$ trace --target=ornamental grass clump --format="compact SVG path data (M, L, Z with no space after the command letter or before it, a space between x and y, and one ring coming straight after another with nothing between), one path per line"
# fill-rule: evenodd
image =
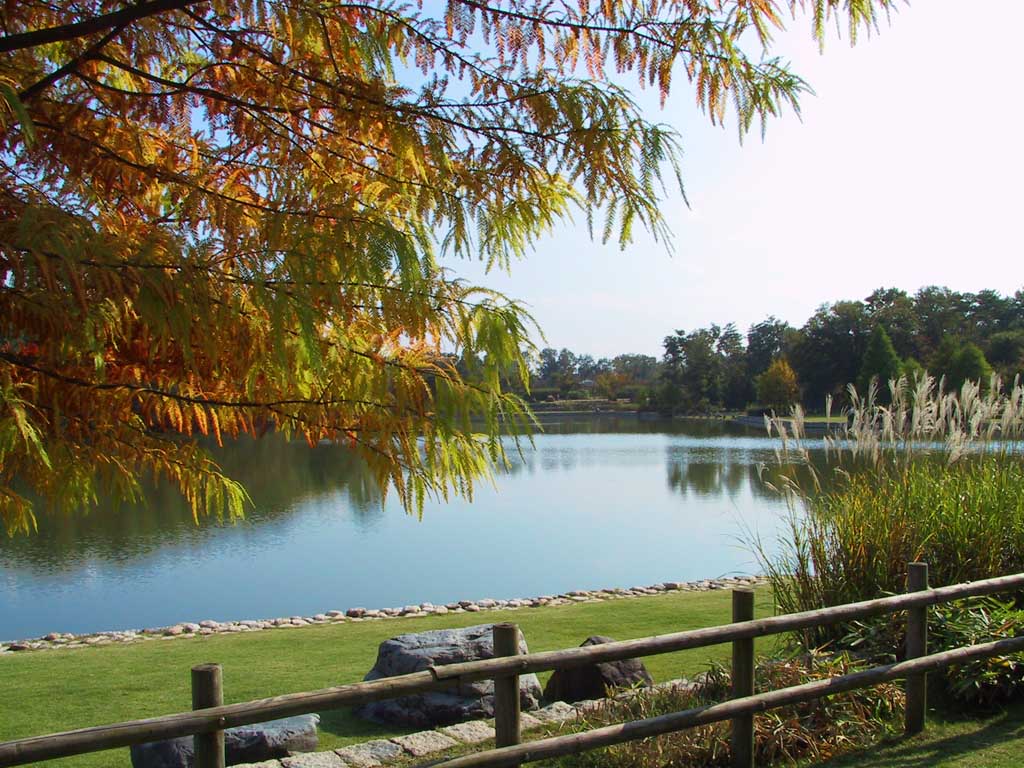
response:
M1024 388L1018 379L1006 393L995 379L985 392L975 383L966 382L958 393L943 393L941 385L925 375L910 385L904 378L890 384L890 405L879 404L874 384L863 399L851 385L847 428L825 438L826 466L814 465L803 431L802 413L797 409L792 420L769 419L769 429L781 436L775 467L763 476L792 502L790 520L777 554L769 555L765 546L757 546L761 562L770 577L780 611L787 613L831 606L903 591L907 562L927 561L933 587L1024 571L1024 462L1021 451L1024 434ZM798 639L805 649L840 644L850 629L847 625L810 629Z
M807 759L817 761L873 743L894 726L903 710L903 695L899 685L888 683L872 688L849 692L806 703L773 710L754 716L756 764L790 763ZM576 768L662 768L666 766L730 766L730 723L722 722L584 753L565 762ZM730 679L728 669L715 665L694 688L681 687L653 690L640 689L625 696L606 700L587 713L580 725L588 729L700 707L730 698ZM852 673L859 667L846 656L812 658L810 665L802 661L763 659L758 662L755 676L758 692L796 686L816 679Z

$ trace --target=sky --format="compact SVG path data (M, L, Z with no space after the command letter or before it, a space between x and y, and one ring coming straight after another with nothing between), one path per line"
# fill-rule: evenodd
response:
M505 272L487 272L476 262L448 261L444 264L469 282L495 288L526 304L546 336L537 343L607 358L623 353L662 354L662 339L674 331L735 322L742 332L771 314L798 327L823 303L867 297L877 287L897 287L912 292L925 285L943 285L962 292L989 288L1008 295L1024 287L1024 250L1021 239L1024 169L1024 108L1016 34L1024 25L1024 1L1005 0L983 3L984 19L955 0L914 0L871 37L852 46L833 32L822 55L811 35L810 19L799 15L777 39L775 49L815 90L801 99L801 117L789 114L770 123L763 141L756 129L740 144L735 127L713 127L698 109L684 79L677 76L666 108L660 109L656 91L632 89L649 120L669 124L681 134L688 208L679 196L667 196L661 208L674 234L671 253L642 231L626 249L589 241L582 216L540 241L534 252Z

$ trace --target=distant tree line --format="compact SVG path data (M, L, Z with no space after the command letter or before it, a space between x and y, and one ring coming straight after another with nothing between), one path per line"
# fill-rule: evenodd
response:
M677 331L664 338L662 359L632 353L598 360L566 350L543 349L534 361L532 398L537 399L595 396L632 399L641 406L668 413L706 413L721 410L741 410L757 405L779 409L800 401L811 409L821 408L828 394L843 404L849 382L864 390L876 376L883 391L890 378L928 374L944 378L947 389L958 388L966 380L979 380L986 386L993 371L1007 384L1024 372L1024 289L1006 297L990 289L968 294L930 285L912 295L895 288L880 288L863 300L841 301L820 306L800 329L772 316L751 326L744 336L734 323Z

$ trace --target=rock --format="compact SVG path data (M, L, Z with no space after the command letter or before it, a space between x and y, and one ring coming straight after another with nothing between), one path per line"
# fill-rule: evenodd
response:
M549 680L544 692L545 699L573 702L589 699L603 698L608 688L632 687L638 684L646 686L652 685L653 681L640 659L627 659L622 661L604 662L570 669L556 670ZM584 640L583 647L612 642L611 638L600 636L592 636Z
M422 671L434 666L494 657L491 624L456 629L435 630L402 635L381 643L375 665L364 679L370 680ZM447 725L466 720L493 717L494 681L482 680L462 683L456 688L366 704L357 710L357 714L374 722L423 728ZM536 675L520 676L520 693L521 707L524 711L537 708L541 691ZM520 636L520 652L528 652L525 640Z
M424 731L392 738L392 741L397 744L414 757L420 757L456 746L459 743L452 738L437 731Z
M361 618L366 614L366 609L361 607L357 607L355 608L351 608L347 610L345 615L350 618Z
M440 729L441 732L450 737L467 744L475 744L495 738L495 728L482 721L470 721L450 726Z
M318 744L317 727L319 715L302 715L258 724L225 729L225 746L226 764L231 765L256 762L288 756L292 752L314 751ZM131 747L131 759L133 768L191 768L194 759L193 738L189 736L180 738L138 745Z
M579 712L584 713L601 710L605 705L607 699L603 698L598 699L593 699L583 700L576 702L575 707Z
M379 739L335 750L345 763L356 768L372 768L391 761L404 753L402 747L389 740Z
M531 730L539 727L544 724L541 720L527 713L520 713L520 726L522 731Z

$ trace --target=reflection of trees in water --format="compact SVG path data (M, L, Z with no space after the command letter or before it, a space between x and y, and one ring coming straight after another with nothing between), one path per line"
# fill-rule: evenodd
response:
M758 479L756 465L748 462L730 461L721 461L711 462L703 460L688 461L683 459L669 460L667 467L667 477L669 486L686 497L692 492L699 496L721 496L736 497L743 489L748 489L751 495L757 498L768 498L774 495Z
M143 482L144 499L141 503L114 505L103 499L90 511L71 514L37 504L39 533L8 539L0 534L0 556L5 564L41 569L50 572L79 569L86 560L97 559L108 562L126 562L169 546L201 543L231 521L201 518L199 527L176 489L164 483ZM257 440L242 438L221 448L211 447L211 452L227 475L243 483L254 503L246 508L246 518L236 525L247 526L283 521L295 513L300 502L345 491L348 503L338 513L348 512L365 526L382 514L379 491L363 461L339 446L326 444L311 449L306 443L269 435Z
M768 455L753 455L748 451L723 449L711 458L698 452L691 453L670 449L667 464L667 479L669 487L687 497L692 492L699 496L727 496L734 499L744 488L756 499L777 500L781 497L771 485L781 488L780 469ZM823 452L812 453L812 461L822 492L827 492L836 479L836 474L826 470ZM812 471L809 467L788 465L781 470L803 488L809 490L813 488ZM759 472L759 465L762 461L765 468Z

